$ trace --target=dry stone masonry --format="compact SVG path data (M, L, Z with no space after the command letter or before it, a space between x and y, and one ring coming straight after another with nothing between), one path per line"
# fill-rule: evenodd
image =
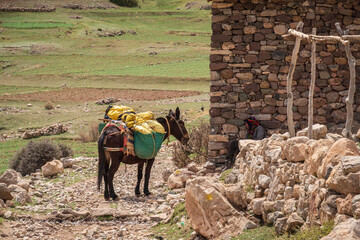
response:
M348 1L322 0L318 1L248 0L212 0L212 30L210 62L211 77L210 112L211 132L209 150L209 156L217 163L223 163L229 141L238 137L244 138L246 132L243 120L252 115L256 117L267 130L269 136L278 131L283 132L287 131L286 98L286 80L289 69L294 42L285 40L282 36L290 29L294 29L301 20L304 24L303 33L311 33L313 27L317 28L317 35L331 35L338 36L335 23L340 22L343 29L349 29L349 35L360 35L360 4L358 0ZM349 80L349 68L343 44L317 44L317 72L314 97L314 123L327 124L344 124L346 117L345 100L348 94ZM307 127L308 101L311 67L310 58L312 45L302 41L293 80L294 108L294 118L296 130ZM360 95L357 90L355 94L354 119L355 123L360 121ZM351 43L351 49L355 58L360 59L360 45ZM359 77L355 79L358 86ZM355 70L359 73L359 67Z

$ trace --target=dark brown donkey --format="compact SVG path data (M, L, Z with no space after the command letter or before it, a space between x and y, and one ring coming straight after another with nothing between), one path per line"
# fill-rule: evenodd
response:
M121 151L105 151L104 147L111 148L118 148L124 146L124 136L116 126L108 126L100 136L98 142L99 161L98 168L98 191L100 188L102 177L104 177L105 187L104 195L105 199L109 199L110 197L115 200L118 196L114 193L113 180L115 174L118 169L121 162L128 164L138 164L138 173L137 182L135 190L135 195L140 196L140 184L143 174L144 163L147 162L145 172L144 195L151 195L148 188L151 169L154 162L155 158L147 160L130 155L126 155ZM177 107L175 114L171 109L165 118L158 118L156 119L164 128L166 132L165 139L172 135L183 144L187 143L189 139L189 136L182 120L179 119L180 115L180 111Z

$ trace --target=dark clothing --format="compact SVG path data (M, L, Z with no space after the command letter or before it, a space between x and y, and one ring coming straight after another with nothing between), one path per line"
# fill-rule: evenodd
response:
M258 126L255 130L255 131L252 138L254 140L261 140L265 138L266 136L265 130L262 126Z
M234 140L232 141L231 142L228 151L227 158L226 156L227 162L224 169L224 170L232 168L233 164L234 165L236 157L239 153L239 148L238 144L239 140ZM265 130L262 126L258 126L255 130L252 136L252 139L255 140L261 140L265 138L266 136Z

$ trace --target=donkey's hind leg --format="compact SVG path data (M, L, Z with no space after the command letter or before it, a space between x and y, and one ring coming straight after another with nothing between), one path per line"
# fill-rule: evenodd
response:
M138 165L138 169L137 182L135 190L135 194L136 196L140 196L141 192L140 194L140 185L143 175L143 170L144 162L142 161L143 162L139 162Z
M151 159L147 160L147 162L145 171L145 175L144 190L144 194L147 196L151 194L151 193L148 188L149 184L150 175L151 173L151 169L155 159Z
M119 167L122 157L121 154L119 157L118 153L116 154L112 154L111 157L111 165L108 174L108 180L110 197L114 200L115 200L119 197L115 194L113 183L114 176Z

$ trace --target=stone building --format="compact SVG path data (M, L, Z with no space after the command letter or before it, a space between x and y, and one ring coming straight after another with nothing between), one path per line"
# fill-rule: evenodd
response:
M286 100L286 80L291 58L294 42L284 40L282 35L287 33L289 28L295 28L300 20L304 22L303 33L311 33L313 27L317 28L317 35L338 35L334 24L340 21L343 29L348 28L350 35L360 34L360 1L332 0L310 0L304 1L289 0L212 0L212 30L210 62L211 77L210 106L210 119L211 129L209 147L209 158L220 164L224 160L229 142L236 138L244 138L246 132L243 120L252 115L259 119L269 135L278 131L283 132L287 131ZM349 81L349 68L343 46L339 44L317 44L317 75L314 99L314 123L329 124L340 124L345 122L346 116L345 99L348 93ZM311 44L302 43L293 80L294 102L294 119L296 129L307 127L308 97L311 67L310 60ZM360 95L358 90L355 94L354 121L360 122ZM351 44L352 53L356 59L360 59L360 44ZM358 66L356 84L360 83Z

